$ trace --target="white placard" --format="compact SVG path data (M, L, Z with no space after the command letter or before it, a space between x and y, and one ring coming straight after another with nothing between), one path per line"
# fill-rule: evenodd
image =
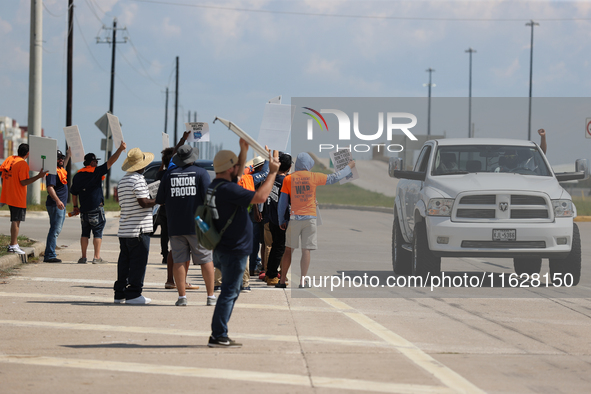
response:
M262 123L257 141L262 146L266 145L272 150L286 151L291 129L292 120L295 113L295 106L291 105L273 104L269 103L265 105Z
M57 140L49 138L29 135L29 166L31 171L37 171L46 170L53 175L57 175Z
M218 120L226 126L232 131L240 137L247 141L251 148L258 154L263 158L268 159L269 153L255 140L249 135L232 122L218 117L215 117L214 122Z
M120 145L124 141L119 121L117 116L107 113L108 120L112 138L113 140L113 149L115 150L119 149Z
M150 198L154 199L156 197L160 183L162 182L160 181L156 181L154 182L153 182L148 185L148 189L150 196Z
M209 128L208 123L202 122L188 122L190 123L185 123L186 131L190 132L187 142L206 142L210 141L209 132Z
M72 126L66 127L63 128L65 136L66 141L70 149L72 154L71 159L73 163L83 162L85 153L79 130L77 124Z
M163 149L169 148L170 147L169 136L167 133L162 133L162 141Z
M329 152L330 158L334 166L335 172L339 171L346 167L351 160L352 162L352 156L350 150L345 148L334 152ZM359 176L356 167L354 167L351 174L345 178L340 180L341 185L349 182L359 178Z

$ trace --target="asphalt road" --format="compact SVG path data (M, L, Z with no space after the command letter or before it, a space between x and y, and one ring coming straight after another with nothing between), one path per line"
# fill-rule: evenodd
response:
M583 240L583 277L577 288L534 286L481 288L380 287L391 274L390 245L392 218L390 214L344 210L324 210L322 214L324 224L319 229L319 250L312 253L311 276L329 278L329 285L308 290L284 290L269 288L252 277L253 292L240 295L230 323L230 337L245 344L241 349L208 349L206 345L213 308L205 306L205 295L199 270L191 267L189 280L203 287L189 294L189 307L175 307L176 291L163 289L165 271L159 256L159 238L153 237L144 294L154 300L149 306L112 305L116 264L96 265L74 264L79 256L77 220L67 224L58 244L70 246L59 251L64 264L28 264L0 283L0 382L3 393L79 392L100 393L131 388L140 392L188 392L327 393L360 392L441 393L463 392L542 393L590 392L591 336L591 246ZM513 271L511 259L443 259L442 268L453 277L509 274ZM330 283L334 277L378 277L379 286L330 290ZM117 256L116 219L110 219L103 243L103 258L114 262ZM44 218L29 217L22 227L22 233L43 239ZM580 223L581 237L585 240L591 236L591 223ZM297 283L299 254L295 252L292 282ZM7 229L8 219L2 217L0 226ZM549 270L545 260L541 275Z

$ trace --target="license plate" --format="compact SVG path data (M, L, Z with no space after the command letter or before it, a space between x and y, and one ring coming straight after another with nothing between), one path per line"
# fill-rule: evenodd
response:
M516 239L516 230L514 229L493 229L493 233L492 235L493 241L515 241Z

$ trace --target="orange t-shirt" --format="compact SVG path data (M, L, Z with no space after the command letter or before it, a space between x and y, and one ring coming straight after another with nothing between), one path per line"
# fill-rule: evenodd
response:
M240 186L247 190L254 191L255 191L254 182L252 175L246 174L244 175L243 175L238 183Z
M325 185L327 180L327 174L317 173L306 171L297 171L285 177L281 190L281 192L290 195L291 211L291 215L316 216L316 186Z
M29 167L27 162L19 157L14 162L11 170L7 175L6 179L4 179L2 190L0 197L0 202L12 206L22 208L26 208L27 187L21 185L20 181L29 179Z
M6 158L0 167L0 171L2 172L2 180L3 182L7 178L12 166L19 157L18 155L14 155L7 158Z

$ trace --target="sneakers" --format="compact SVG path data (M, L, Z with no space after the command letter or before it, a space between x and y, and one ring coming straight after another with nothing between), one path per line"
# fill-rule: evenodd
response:
M78 260L78 264L87 264L87 258L82 257Z
M99 259L94 259L92 260L92 264L104 264L109 263L101 258L97 258Z
M125 303L125 299L114 299L114 303L117 304L123 304Z
M207 306L215 306L217 301L217 298L215 297L207 297Z
M232 347L242 347L242 344L234 341L227 337L222 337L215 339L214 337L210 336L208 344L208 347L223 347L227 348Z
M176 301L175 306L187 306L188 304L187 298L180 298Z
M241 286L241 292L248 293L252 292L251 291L251 287L249 286Z
M219 291L221 290L221 286L220 285L216 285L215 287L214 285L214 291Z
M287 288L287 284L283 283L277 283L275 286L275 288Z
M43 262L50 263L60 263L63 261L60 259L56 258L53 258L49 259L44 259Z
M274 286L278 284L279 282L279 278L275 277L276 278L268 278L266 281L267 285L270 286Z
M7 249L8 252L10 253L14 253L23 255L26 254L19 246L18 244L14 245L9 245Z
M126 304L137 305L145 305L150 303L152 299L148 298L147 298L142 295L142 296L137 297L132 299L129 299L125 301Z
M266 272L264 271L263 271L259 274L258 279L264 281L265 281L266 276Z

